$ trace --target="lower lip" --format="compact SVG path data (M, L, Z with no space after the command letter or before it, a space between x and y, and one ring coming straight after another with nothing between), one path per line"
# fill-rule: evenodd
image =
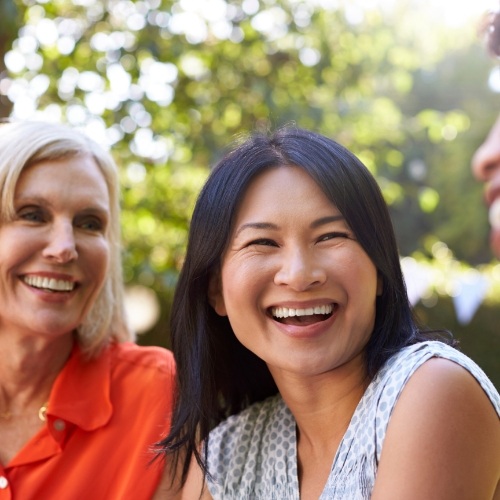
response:
M42 289L37 288L30 286L23 282L26 287L39 298L45 302L58 303L62 303L67 301L72 298L75 292L76 288L71 291L59 292L53 292Z
M323 321L304 326L292 325L281 323L273 319L273 322L280 331L289 337L297 339L313 339L320 337L328 331L329 331L336 319L338 310L336 310L330 317Z

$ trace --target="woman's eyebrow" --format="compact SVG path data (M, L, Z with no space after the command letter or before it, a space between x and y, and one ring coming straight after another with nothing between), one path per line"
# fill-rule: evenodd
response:
M243 231L247 229L268 229L277 230L278 228L279 227L275 224L266 222L250 222L242 225L238 228L235 234L235 238L236 237Z
M336 215L324 217L315 220L311 223L310 228L313 229L320 227L329 223L334 222L341 220L345 220L344 219L343 215L339 214L340 215Z
M242 232L247 229L259 229L276 230L280 228L275 224L267 222L250 222L244 224L239 227L235 233L235 238ZM341 214L337 215L323 217L313 221L310 225L310 229L315 229L322 226L332 222L334 222L345 219Z

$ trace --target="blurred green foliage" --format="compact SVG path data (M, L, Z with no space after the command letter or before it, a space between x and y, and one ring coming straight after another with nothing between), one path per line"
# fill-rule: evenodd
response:
M2 3L1 27L18 25L18 33L5 32L11 43L2 42L10 73L0 81L0 106L13 102L12 116L22 118L36 114L68 121L110 146L120 167L123 189L123 227L126 282L143 284L155 290L163 306L161 320L140 342L167 345L166 327L172 291L182 262L191 210L209 168L231 142L250 130L274 128L289 122L327 134L353 150L376 176L392 212L402 255L413 255L433 263L432 243L442 240L458 259L473 266L490 262L486 211L481 202L481 186L473 181L469 170L470 158L500 109L499 97L486 87L492 65L473 27L444 29L441 21L411 0L399 1L391 12L374 9L361 12L345 1L334 8L318 8L316 2L304 0L208 0L201 2L163 0L10 0ZM430 316L442 326L454 326L445 313L435 306ZM499 325L500 298L490 298L496 305L490 320ZM498 328L491 330L492 344L498 356Z
M498 304L486 304L481 307L476 314L473 322L465 327L457 321L452 301L446 297L441 297L434 307L430 308L420 305L415 309L421 321L436 328L444 328L449 330L459 342L459 348L470 357L477 361L496 387L500 387L500 374L498 353L500 352L500 337L498 333Z

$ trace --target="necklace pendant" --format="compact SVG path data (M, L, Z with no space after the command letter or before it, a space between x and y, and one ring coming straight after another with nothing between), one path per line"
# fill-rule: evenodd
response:
M40 407L40 408L38 412L38 416L41 421L44 422L45 422L47 418L46 416L48 403L47 403Z

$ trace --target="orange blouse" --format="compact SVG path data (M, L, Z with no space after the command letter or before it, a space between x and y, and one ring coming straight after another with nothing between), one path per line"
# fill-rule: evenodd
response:
M169 427L172 404L175 367L172 353L160 347L141 347L131 343L111 344L98 358L87 361L83 358L78 347L74 348L68 361L54 383L49 400L46 424L5 467L0 466L0 499L29 500L62 499L121 500L150 500L160 480L163 467L161 460L149 463L154 456L151 446L163 436Z

